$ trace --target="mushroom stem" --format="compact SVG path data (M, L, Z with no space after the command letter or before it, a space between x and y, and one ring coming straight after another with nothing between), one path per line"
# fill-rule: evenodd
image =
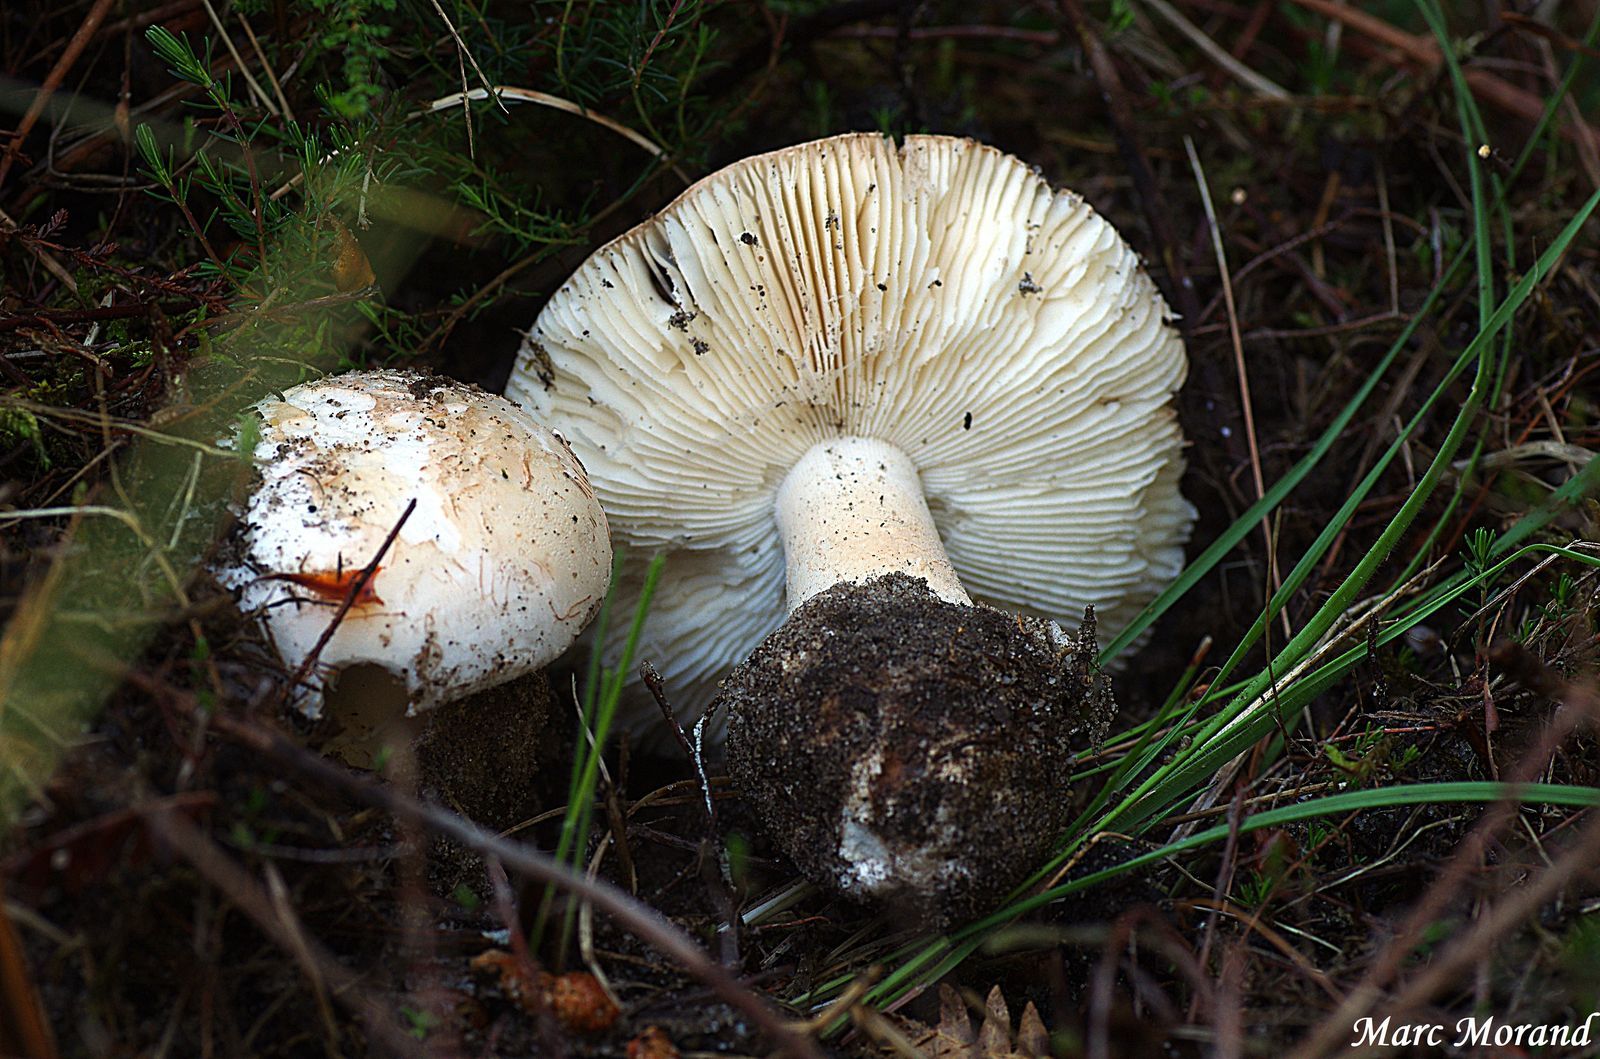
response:
M783 540L786 562L788 607L791 612L819 593L841 583L861 584L896 571L925 580L936 597L966 605L972 601L961 585L934 524L915 465L900 448L880 440L849 435L816 444L793 466L776 494L776 516Z

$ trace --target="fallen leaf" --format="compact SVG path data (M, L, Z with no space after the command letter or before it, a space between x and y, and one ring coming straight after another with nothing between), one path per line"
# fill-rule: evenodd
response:
M333 272L336 289L345 293L363 289L375 283L376 278L368 258L357 239L346 226L334 218L337 246Z

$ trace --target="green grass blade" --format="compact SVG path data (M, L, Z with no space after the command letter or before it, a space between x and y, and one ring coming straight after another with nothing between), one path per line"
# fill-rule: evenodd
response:
M1178 578L1140 613L1101 653L1100 662L1106 664L1120 653L1216 566L1315 469L1338 442L1394 363L1465 263L1466 252L1461 250L1356 393L1318 438L1311 450L1181 572Z
M1476 358L1481 366L1474 387L1416 488L1401 506L1372 548L1273 662L1205 726L1188 753L1179 755L1170 766L1148 780L1123 803L1112 810L1101 826L1136 827L1152 819L1156 805L1167 802L1172 791L1198 783L1262 734L1264 727L1272 722L1271 711L1259 711L1253 720L1243 715L1270 689L1276 673L1291 672L1350 605L1380 565L1397 546L1461 444L1483 400L1489 345L1570 245L1600 202L1600 192L1594 193L1490 317L1489 326L1479 332L1461 356L1461 362Z
M1342 792L1244 816L1240 820L1211 827L1013 902L1002 910L946 936L927 942L867 995L874 1003L890 1003L921 983L934 981L978 949L994 932L1014 922L1020 916L1133 871L1155 865L1163 860L1226 840L1231 832L1240 834L1352 812L1418 805L1459 804L1485 804L1508 800L1530 805L1548 805L1582 809L1600 806L1600 788L1549 784L1515 785L1480 780L1420 784ZM849 978L839 978L804 999L813 1003L845 986Z
M1508 800L1521 803L1583 808L1600 807L1600 788L1547 784L1515 785L1484 781L1460 781L1388 787L1338 793L1246 816L1236 824L1239 834L1347 812L1412 805L1490 803ZM1221 824L1169 843L1114 866L1072 880L1030 897L1007 910L1004 919L994 915L952 936L954 941L1002 925L1010 919L1115 877L1186 851L1227 839L1232 824Z
M627 638L617 666L609 671L602 667L601 658L608 613L623 561L620 555L614 559L612 584L595 625L594 648L590 659L588 685L584 688L582 718L576 740L573 775L556 851L556 858L580 871L584 839L588 836L601 761L649 608L666 558L658 553L647 568ZM541 901L532 935L533 947L539 947L555 896L554 889L548 887ZM570 933L573 909L569 906L561 939L562 956Z

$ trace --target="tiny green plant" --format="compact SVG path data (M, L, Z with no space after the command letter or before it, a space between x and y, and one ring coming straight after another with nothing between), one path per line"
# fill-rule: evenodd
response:
M430 1012L408 1006L402 1006L400 1010L405 1020L408 1034L419 1041L425 1041L429 1036L440 1024L439 1017Z
M1237 883L1234 896L1238 903L1246 908L1259 909L1264 906L1277 888L1281 880L1279 876L1253 870L1245 874L1243 878Z
M1106 23L1108 33L1113 36L1121 34L1132 28L1135 21L1135 14L1130 0L1112 0Z
M655 555L644 572L631 622L615 666L605 669L602 660L603 647L625 561L620 552L615 558L610 588L594 624L590 665L582 693L578 739L555 858L581 873L589 837L595 795L601 776L603 757L625 688L633 672L634 660L651 601L665 564L665 555ZM557 896L554 887L549 887L542 898L533 929L533 945L537 948L542 943ZM563 965L574 925L575 908L568 904L557 946L556 965Z

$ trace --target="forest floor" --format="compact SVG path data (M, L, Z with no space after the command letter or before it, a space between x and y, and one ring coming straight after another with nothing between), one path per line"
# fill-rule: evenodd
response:
M1096 1056L1348 1054L1360 1020L1577 1027L1600 1003L1600 755L1594 734L1600 548L1600 223L1589 217L1600 182L1600 4L1295 0L554 2L342 0L10 0L0 15L0 728L0 1056L621 1055L824 1053ZM1113 681L1121 713L1105 746L1080 764L1086 811L1045 876L986 920L945 934L805 888L719 774L712 832L690 760L609 750L587 839L571 859L630 898L550 869L572 793L573 723L532 731L513 702L442 714L374 772L327 758L337 726L310 724L283 706L291 678L207 567L229 532L243 462L215 444L261 396L322 372L374 364L432 369L498 391L542 302L591 251L724 163L805 139L855 130L962 134L1006 149L1082 195L1138 249L1181 320L1192 365L1179 410L1190 445L1184 492L1198 507L1191 571ZM459 98L487 83L544 94L505 109ZM569 714L570 673L555 672L553 718ZM1445 1054L1394 1038L1371 1053Z

